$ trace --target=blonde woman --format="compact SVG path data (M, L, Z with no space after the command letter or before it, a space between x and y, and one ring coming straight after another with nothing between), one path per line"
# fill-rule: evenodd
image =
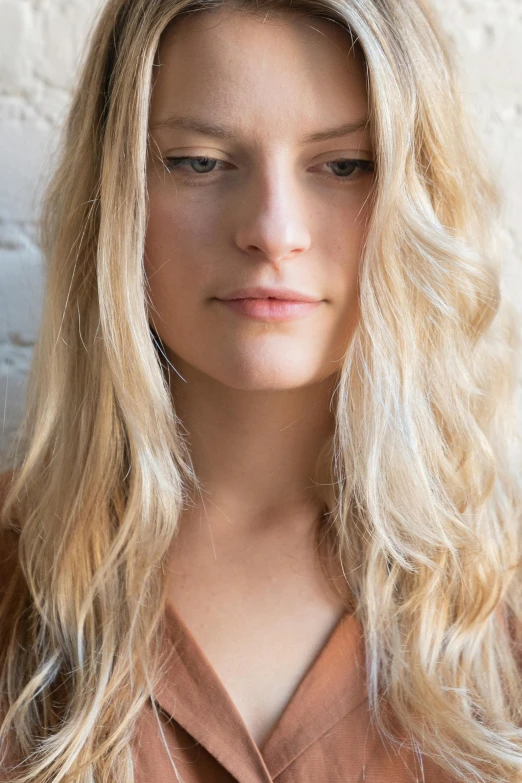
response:
M41 226L49 280L15 471L4 476L1 641L2 779L14 783L226 783L404 783L408 781L506 783L522 780L520 463L513 404L517 331L500 291L500 248L496 237L499 194L461 102L450 48L431 10L419 0L109 0L93 35L68 119L59 167L48 193Z

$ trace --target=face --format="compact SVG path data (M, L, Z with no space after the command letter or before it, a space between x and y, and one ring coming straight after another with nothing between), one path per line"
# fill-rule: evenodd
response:
M163 36L151 105L148 174L149 218L146 239L145 266L149 289L149 317L173 365L187 379L203 374L236 389L291 389L319 382L338 371L358 320L358 272L369 212L370 192L374 180L364 65L350 50L350 34L331 21L301 17L253 18L228 9L190 15ZM279 302L269 298L271 291L241 292L241 288L290 289ZM354 126L327 138L319 135L348 124ZM292 292L303 294L314 301L297 303Z

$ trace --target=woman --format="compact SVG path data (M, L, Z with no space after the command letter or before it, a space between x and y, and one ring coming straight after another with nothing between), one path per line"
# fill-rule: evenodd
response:
M14 781L236 781L324 782L480 781L494 783L522 780L520 641L520 487L513 419L515 325L501 294L495 222L500 198L462 107L449 49L432 13L420 0L227 0L110 0L97 25L69 116L60 166L50 187L42 221L48 280L42 328L30 379L23 462L5 479L1 681L5 780Z

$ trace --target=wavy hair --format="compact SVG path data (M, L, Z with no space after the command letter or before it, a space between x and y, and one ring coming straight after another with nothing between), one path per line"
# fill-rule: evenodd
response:
M165 598L162 563L177 528L180 511L198 485L183 430L172 403L160 348L149 325L143 256L147 213L146 171L149 108L155 60L162 33L185 14L227 7L249 14L290 13L329 19L347 29L364 57L376 154L375 198L360 270L360 320L347 351L334 393L335 433L318 457L318 471L327 468L324 490L327 513L317 534L330 563L343 566L349 605L364 628L370 710L381 735L430 757L459 782L502 783L522 781L521 588L521 465L515 399L519 335L513 307L501 293L500 195L462 99L454 53L431 8L422 0L109 0L93 30L68 117L58 165L46 196L41 223L47 279L42 325L31 368L26 411L19 442L24 444L4 507L4 535L16 542L16 566L10 573L1 604L0 700L3 754L14 748L23 761L10 775L18 783L133 783L131 741L138 716L153 689Z

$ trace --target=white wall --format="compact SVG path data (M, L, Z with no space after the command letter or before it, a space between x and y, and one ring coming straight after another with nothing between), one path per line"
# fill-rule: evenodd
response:
M2 459L21 416L27 373L40 318L43 277L36 237L36 224L39 200L69 99L69 89L85 35L100 0L0 0L0 468L6 462Z
M76 62L99 0L0 0L0 463L21 415L27 372L39 322L43 278L35 232L39 198L66 109ZM457 43L467 96L485 144L486 155L493 158L505 191L505 227L509 256L506 260L505 286L517 303L522 297L522 44L522 2L518 0L434 0L442 15L445 26Z

